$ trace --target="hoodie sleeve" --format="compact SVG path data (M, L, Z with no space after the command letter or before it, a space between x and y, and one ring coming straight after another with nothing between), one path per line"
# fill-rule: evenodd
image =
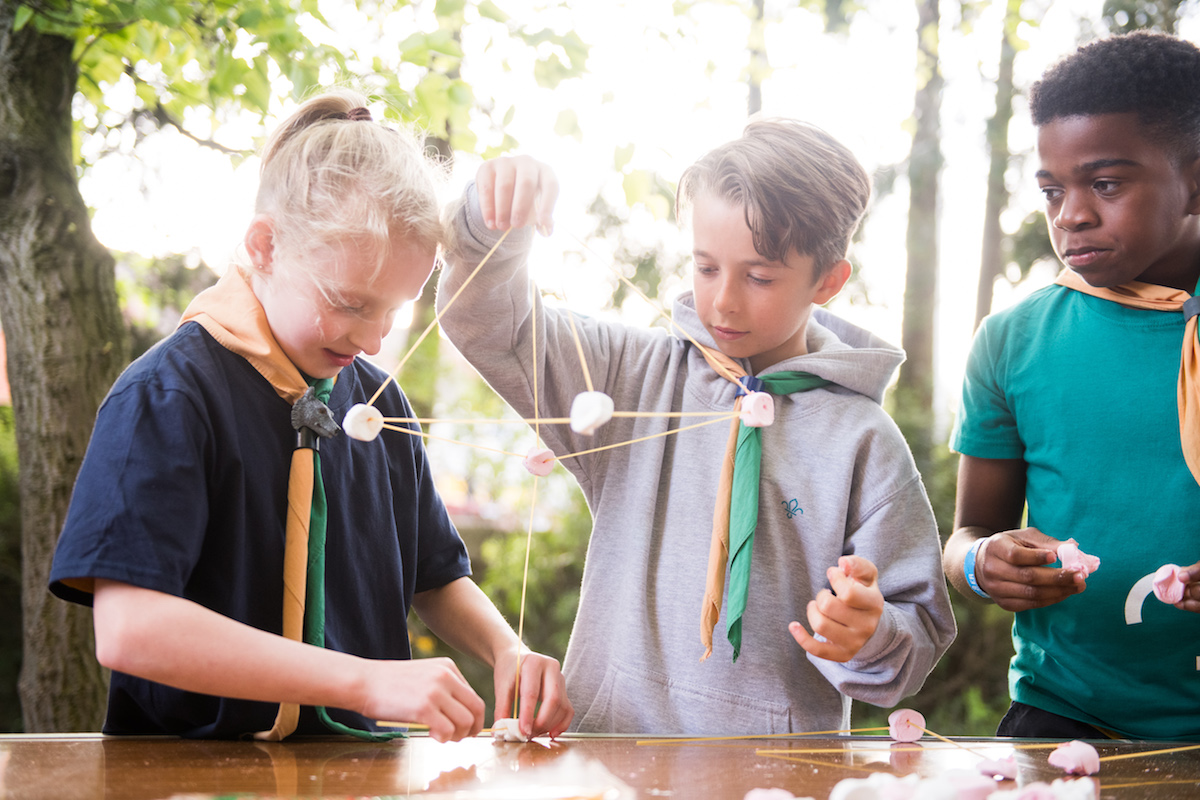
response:
M923 486L914 468L912 477L875 506L865 508L848 533L846 551L869 559L878 567L880 589L886 603L876 631L852 660L842 664L808 655L809 659L843 695L881 707L890 707L918 691L937 662L956 636L956 626L941 565L941 549L935 520Z
M532 292L526 266L532 243L532 229L512 230L479 272L471 275L503 233L489 230L483 223L473 182L448 221L450 242L436 300L443 328L450 340L496 392L526 419L535 416L534 386L538 393L536 411L540 417L568 417L575 396L588 389L579 351L580 347L594 391L609 393L618 409L644 407L642 376L662 371L670 353L664 336L619 325L544 307L539 293ZM592 436L576 435L567 424L541 425L538 430L548 446L559 455L598 448L626 432L610 422ZM573 457L565 462L587 492L604 453Z

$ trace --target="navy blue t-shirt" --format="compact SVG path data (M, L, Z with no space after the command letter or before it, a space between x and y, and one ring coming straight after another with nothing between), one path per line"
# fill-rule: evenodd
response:
M223 348L198 324L187 324L133 363L118 380L102 405L79 475L51 571L50 590L61 598L90 605L93 595L71 585L71 578L109 579L189 599L230 618L276 634L282 629L283 562L289 466L296 439L288 404L245 359ZM326 647L370 658L405 659L411 656L405 621L414 593L436 588L471 573L467 553L434 487L426 453L418 436L386 430L373 442L356 441L342 434L320 442L322 473L328 501L326 573ZM272 727L277 705L195 694L114 671L104 732L115 734L176 734L189 737L237 737ZM340 372L328 405L339 422L353 404L367 401L387 375L360 359ZM374 402L386 417L413 417L406 399L394 383ZM302 708L298 733L326 733L310 709ZM357 714L330 709L332 717L359 727L372 727Z

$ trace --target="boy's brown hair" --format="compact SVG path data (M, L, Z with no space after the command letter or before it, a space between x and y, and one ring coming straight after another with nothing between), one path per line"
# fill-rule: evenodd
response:
M872 191L869 176L848 148L816 126L790 119L760 119L747 124L742 136L711 151L683 172L677 194L677 211L681 214L705 191L743 208L756 251L766 259L782 261L792 252L812 257L817 279L846 255L852 237L864 213Z

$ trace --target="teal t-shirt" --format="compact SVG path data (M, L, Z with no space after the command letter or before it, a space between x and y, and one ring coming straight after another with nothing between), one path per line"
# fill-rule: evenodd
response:
M1101 568L1088 578L1086 591L1049 607L1016 613L1013 628L1015 654L1010 667L1011 699L1131 737L1149 739L1200 739L1200 615L1175 609L1150 595L1148 577L1164 564L1190 565L1200 560L1200 487L1187 468L1180 445L1176 392L1184 327L1182 314L1132 309L1055 285L984 321L972 347L963 388L962 405L950 444L957 452L979 458L1021 458L1027 463L1028 524L1057 539L1075 538L1083 551L1100 557Z

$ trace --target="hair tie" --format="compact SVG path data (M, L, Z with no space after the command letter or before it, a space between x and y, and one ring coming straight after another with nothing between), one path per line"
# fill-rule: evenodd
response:
M370 111L364 107L356 107L346 113L346 118L351 121L372 121L372 117Z

